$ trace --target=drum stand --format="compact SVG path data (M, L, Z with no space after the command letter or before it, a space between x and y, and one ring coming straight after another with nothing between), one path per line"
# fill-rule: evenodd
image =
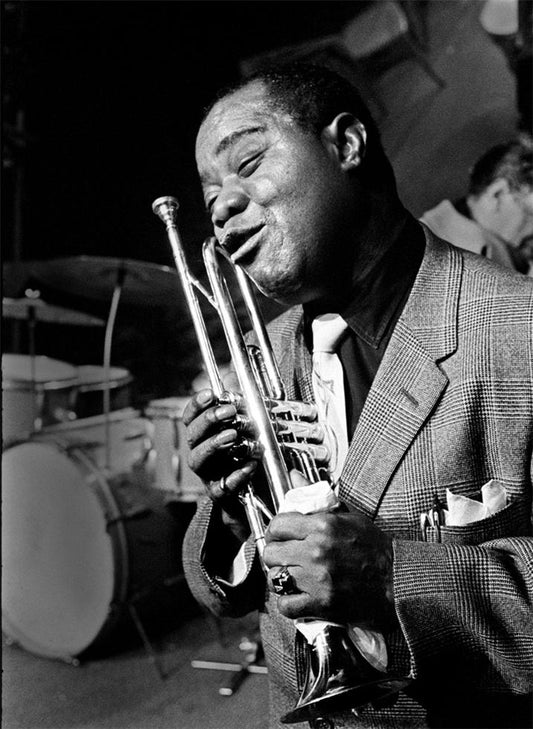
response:
M110 402L110 386L111 354L113 331L119 303L127 271L123 265L120 265L117 271L117 279L114 287L105 331L103 355L104 384L103 391L103 408L105 435L105 468L109 473L111 461L110 411L111 407Z
M267 674L268 670L267 667L258 663L263 657L263 653L262 644L258 641L251 640L244 636L239 644L239 648L243 653L243 658L240 663L205 660L196 659L191 661L191 666L196 669L224 671L232 673L227 682L218 688L218 693L223 696L232 696L239 688L245 679L251 674ZM222 633L219 619L215 618L214 619L220 643L222 644L221 633Z
M126 602L129 615L145 649L149 662L153 665L160 679L164 680L169 677L169 672L165 670L163 663L148 635L135 604L142 600L146 593L138 592L132 595ZM167 588L186 579L182 574L178 576L165 580L159 585L162 588Z
M27 320L28 328L28 349L30 360L31 397L33 410L32 415L33 431L39 431L42 427L42 423L41 419L38 415L41 411L40 403L37 402L38 395L36 379L36 352L35 341L36 315L34 307L28 307L28 316Z
M128 602L128 610L133 623L141 639L149 661L154 667L160 679L164 680L168 677L168 673L163 668L162 662L149 638L143 625L133 600Z

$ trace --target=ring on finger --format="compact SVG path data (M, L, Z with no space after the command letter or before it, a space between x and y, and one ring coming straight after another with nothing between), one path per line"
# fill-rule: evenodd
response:
M297 591L294 579L287 567L281 567L277 573L271 579L274 592L278 595L288 595L293 594Z
M227 495L228 493L228 489L225 476L222 476L219 481L219 486L220 490L223 495Z

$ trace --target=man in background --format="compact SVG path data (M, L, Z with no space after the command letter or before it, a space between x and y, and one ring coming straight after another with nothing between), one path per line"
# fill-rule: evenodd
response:
M533 235L533 139L524 134L514 140L494 146L481 156L470 171L467 196L453 202L445 199L435 207L425 212L421 219L435 234L462 248L484 256L502 265L533 276L533 262L531 258L529 241Z

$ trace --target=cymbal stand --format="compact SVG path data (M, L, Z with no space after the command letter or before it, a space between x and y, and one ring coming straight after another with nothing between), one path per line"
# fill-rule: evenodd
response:
M28 330L28 351L30 359L30 371L33 431L41 430L42 426L42 418L39 416L42 411L42 403L38 402L39 394L37 386L36 363L36 343L35 334L37 321L36 310L34 306L28 306L27 322ZM36 290L28 289L24 293L29 300L36 299L40 296L40 292Z
M110 402L110 382L111 354L112 342L115 320L127 270L121 265L117 272L117 280L113 292L105 331L103 357L104 380L103 397L103 405L105 436L105 468L109 472L111 463Z

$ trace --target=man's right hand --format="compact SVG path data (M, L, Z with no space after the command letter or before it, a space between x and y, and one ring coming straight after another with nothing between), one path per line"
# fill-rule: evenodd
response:
M238 498L239 494L249 481L257 466L257 461L251 459L238 464L229 453L230 448L238 442L239 435L232 422L239 412L234 404L219 404L212 390L204 389L194 395L186 406L183 415L183 421L186 427L187 440L190 451L188 461L190 468L204 481L209 498L221 508L223 521L240 541L244 541L249 533L245 512Z

